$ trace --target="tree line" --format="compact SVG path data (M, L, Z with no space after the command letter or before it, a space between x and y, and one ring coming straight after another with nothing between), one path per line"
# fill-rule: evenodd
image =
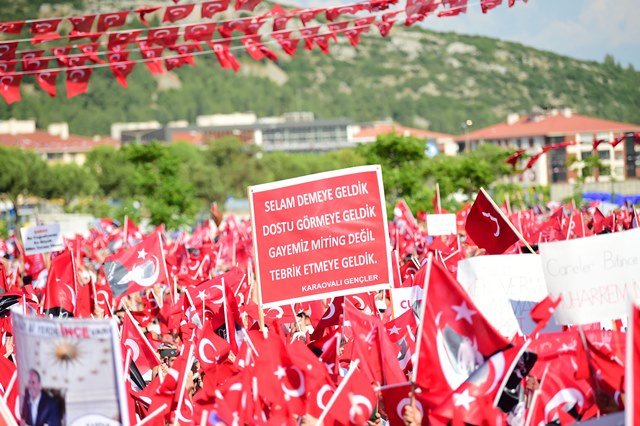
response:
M425 156L425 140L393 134L378 136L374 143L360 145L355 148L323 153L262 152L258 146L244 143L233 137L220 138L199 146L183 143L128 144L120 148L98 147L88 153L84 164L48 164L35 152L0 147L0 161L4 168L0 176L0 194L15 206L24 197L38 197L61 204L66 211L121 218L126 215L138 221L145 217L154 225L163 223L172 229L191 223L200 215L207 214L211 203L217 202L221 207L229 197L246 198L247 186L331 170L368 164L381 164L388 209L400 198L404 198L413 210L431 211L436 181L439 185L445 209L460 206L449 194L458 193L470 195L482 186L487 187L512 172L504 161L511 152L488 144L473 152L453 157L440 154L432 158ZM18 207L14 221L20 220ZM496 185L503 191L510 186Z

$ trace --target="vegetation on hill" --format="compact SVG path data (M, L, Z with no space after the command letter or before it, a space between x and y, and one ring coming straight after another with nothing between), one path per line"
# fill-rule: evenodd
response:
M462 133L461 123L470 118L479 127L503 121L509 112L527 112L537 107L568 106L583 114L640 124L640 72L619 66L610 56L602 63L582 61L512 43L487 38L434 32L418 28L405 28L399 22L387 38L381 38L374 26L356 50L342 36L331 47L331 55L324 55L316 49L310 52L300 47L295 57L290 58L272 41L264 39L280 58L278 62L253 62L242 49L232 50L243 65L237 74L221 69L212 53L198 57L195 67L186 66L156 77L150 75L143 64L138 64L129 78L129 88L124 89L117 84L108 67L94 70L87 94L71 99L65 99L64 72L58 78L58 97L52 99L35 86L32 77L24 77L22 88L23 101L9 106L0 101L0 118L35 118L41 128L52 122L68 121L73 134L108 134L112 122L157 120L161 122L183 119L193 123L198 115L252 110L260 116L278 115L288 111L303 110L312 111L322 118L347 117L359 122L389 118L406 125L456 134ZM4 19L33 17L42 2L0 0ZM80 0L67 3L76 8Z

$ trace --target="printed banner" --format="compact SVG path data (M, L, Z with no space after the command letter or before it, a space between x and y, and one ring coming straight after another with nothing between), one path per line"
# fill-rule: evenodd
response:
M53 223L55 224L42 225L25 228L21 228L21 232L22 240L24 245L25 253L28 255L64 250L64 243L59 223Z
M380 166L362 166L249 187L255 257L262 307L268 307L304 301L391 288L392 282L386 212Z
M393 314L394 318L397 318L412 308L418 315L420 312L419 305L424 298L424 292L421 286L410 286L412 287L395 288L391 289L393 306Z
M531 320L530 313L531 309L548 295L542 270L540 255L526 254L528 255L492 255L473 257L458 262L457 279L483 314L499 332L505 336L510 337L517 333L528 335L534 329L536 324ZM551 319L544 331L558 331L562 328Z
M585 324L619 319L625 316L630 302L640 296L640 256L638 249L640 242L640 228L631 230L571 240L540 244L540 251L545 279L549 293L555 298L561 294L562 300L554 314L558 322L564 325Z
M20 395L20 417L28 424L68 425L73 426L100 425L110 426L129 425L128 413L122 372L123 368L115 323L107 320L57 319L27 316L13 310L11 316L15 339Z
M426 218L427 235L432 236L453 235L457 234L456 214L428 214Z

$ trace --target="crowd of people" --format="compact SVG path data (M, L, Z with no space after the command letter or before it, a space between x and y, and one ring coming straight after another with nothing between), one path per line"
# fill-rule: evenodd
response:
M0 242L0 332L2 336L0 392L5 401L11 401L19 387L9 385L16 371L9 307L28 306L40 315L116 319L121 331L123 358L127 364L126 398L131 424L261 424L344 425L499 424L566 424L624 410L624 326L620 322L568 328L550 333L543 330L557 302L547 297L531 313L539 327L529 335L502 336L485 318L454 277L458 261L484 252L465 236L464 223L469 207L458 210L459 235L428 237L423 224L398 208L389 229L394 252L394 288L416 287L410 309L401 314L392 312L392 291L367 292L262 310L258 304L249 221L218 213L189 232L169 232L160 227L146 234L127 218L122 225L111 219L101 219L88 235L65 239L66 249L60 253L27 255L15 235ZM607 215L593 208L587 211L567 204L513 211L505 206L505 213L535 250L540 242L620 231L637 226L633 207L624 207ZM160 236L164 277L151 285L116 290L105 263L127 251L138 251L153 236ZM18 410L7 404L17 422L24 425L59 424L61 416L41 384L38 370L28 371L27 391ZM529 250L516 242L507 252L528 254ZM127 338L150 350L132 351ZM67 265L72 264L71 275L65 275Z

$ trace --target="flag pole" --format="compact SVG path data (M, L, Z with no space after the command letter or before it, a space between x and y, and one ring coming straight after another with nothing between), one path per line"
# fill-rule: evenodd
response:
M533 255L535 252L528 242L524 238L522 234L515 227L502 211L496 204L495 202L481 186L480 190L489 201L497 212L498 212L518 238L520 242L522 242Z
M437 214L441 214L442 210L441 205L441 198L439 184L437 181L435 185L436 191L437 210Z
M185 392L186 388L186 382L188 378L188 373L191 369L191 365L193 362L194 345L189 345L189 351L187 356L187 360L184 371L182 383L180 385L180 390L178 400L178 404L175 413L174 419L173 426L177 426L180 415L181 405L182 407Z
M125 314L128 315L129 319L134 326L139 335L143 340L145 343L155 356L158 361L162 362L158 354L142 331L140 330L136 320L134 319L126 305L124 307L125 310Z
M352 363L348 371L338 386L336 390L328 402L317 421L315 426L321 426L324 420L337 399L340 393L343 391L358 365L361 360L357 359L352 362Z

